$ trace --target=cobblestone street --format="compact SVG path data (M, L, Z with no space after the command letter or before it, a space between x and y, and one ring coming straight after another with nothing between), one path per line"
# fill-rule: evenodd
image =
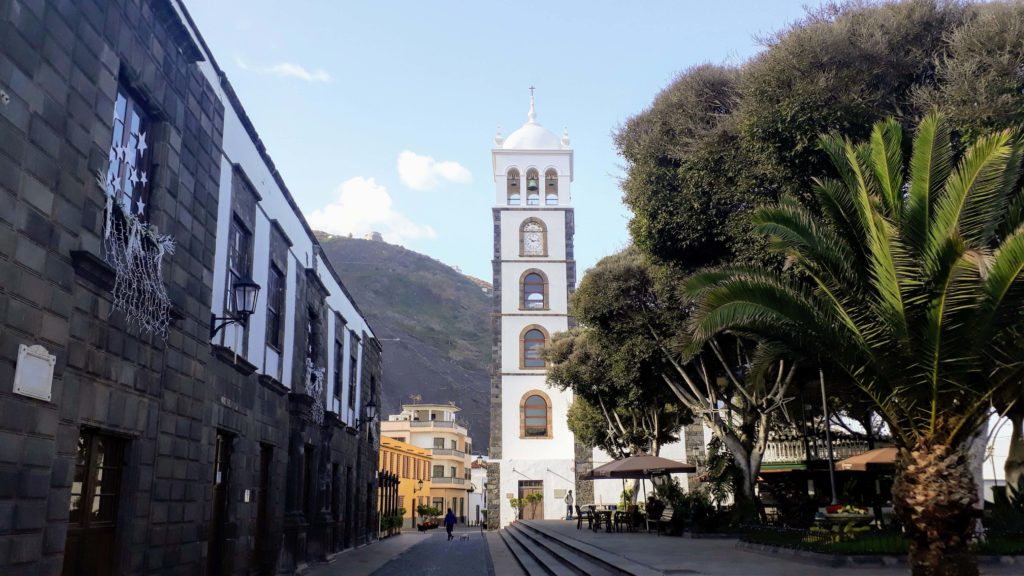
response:
M434 576L447 575L470 576L494 576L494 571L483 534L476 528L460 528L455 530L455 539L448 543L446 533L440 528L425 536L414 532L373 544L367 547L341 554L328 565L317 567L307 572L307 576L352 576L356 575L389 576Z

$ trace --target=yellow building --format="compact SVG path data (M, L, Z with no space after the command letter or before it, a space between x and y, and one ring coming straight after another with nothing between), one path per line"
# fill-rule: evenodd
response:
M470 478L472 443L466 428L457 422L455 414L461 410L457 406L446 404L403 404L401 414L389 416L387 420L381 422L381 437L389 437L427 451L431 457L429 491L416 501L420 504L431 505L445 512L450 507L461 522L465 522L468 510L468 495L472 485Z
M399 480L399 507L405 508L405 526L412 528L415 523L416 507L418 503L426 504L430 491L431 451L387 436L382 436L379 451L380 458L379 469L398 476Z

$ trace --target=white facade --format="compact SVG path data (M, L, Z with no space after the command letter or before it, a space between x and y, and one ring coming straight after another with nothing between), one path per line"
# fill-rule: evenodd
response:
M483 522L487 507L486 496L486 491L488 480L487 467L486 469L487 459L482 456L473 456L473 461L471 467L471 478L470 478L472 489L468 496L467 517L467 523L471 525L478 525Z
M256 367L257 373L272 377L289 389L293 388L294 362L304 362L294 354L296 315L302 313L296 309L297 275L311 268L327 290L326 305L328 319L338 314L346 321L345 332L336 339L344 344L341 358L328 349L326 366L322 367L330 385L336 360L342 362L341 381L348 384L352 370L356 373L356 398L362 397L362 347L376 336L344 286L340 276L324 258L311 229L266 154L257 147L258 138L244 112L225 91L217 69L209 58L196 64L217 93L219 101L225 102L220 182L211 307L214 316L225 316L229 228L232 221L232 186L235 171L242 172L259 197L252 234L251 278L262 287L255 313L249 318L247 328L234 324L223 327L212 340L213 344L226 347ZM287 264L283 271L285 280L283 323L283 335L279 349L267 344L267 288L269 283L271 234L274 226L288 239ZM342 398L334 397L331 386L326 384L323 391L324 410L337 413L342 422L354 427L359 416L356 408L348 408L349 386L342 386ZM328 344L335 341L335 321L328 321L324 327Z
M572 399L570 392L561 392L546 386L546 369L530 352L537 343L535 336L542 333L545 344L553 334L569 329L568 297L575 284L575 265L572 252L573 216L571 205L573 155L567 135L559 137L537 124L532 96L528 122L505 139L498 135L491 155L495 187L495 287L500 289L499 360L500 396L500 442L491 453L500 454L498 478L487 479L498 484L501 527L514 520L508 497L519 497L522 489L543 491L543 518L561 518L566 514L563 500L566 490L575 490L575 440L567 425L567 412ZM530 273L543 280L543 296L528 302L524 281ZM524 408L525 401L536 402L539 396L548 413L540 420L535 416L542 412L537 403L528 414ZM546 428L537 428L543 419Z

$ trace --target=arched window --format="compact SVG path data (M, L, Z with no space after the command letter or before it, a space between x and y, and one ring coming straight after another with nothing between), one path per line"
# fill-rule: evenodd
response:
M541 220L534 218L527 218L522 224L520 228L520 256L547 256L547 247L546 228L544 224Z
M521 437L528 438L550 438L550 406L547 398L538 391L527 393L521 405Z
M545 205L558 205L558 179L557 172L553 169L548 169L545 174Z
M531 168L526 172L527 188L527 206L539 206L540 204L539 175L536 169Z
M521 282L521 288L522 300L520 304L521 309L530 310L542 310L547 309L547 283L545 278L541 272L537 271L529 271L523 275Z
M521 201L520 186L520 172L515 168L510 168L507 174L507 205L520 205Z
M522 340L522 357L521 368L546 368L546 363L542 354L546 339L545 333L539 327L530 327L523 333Z

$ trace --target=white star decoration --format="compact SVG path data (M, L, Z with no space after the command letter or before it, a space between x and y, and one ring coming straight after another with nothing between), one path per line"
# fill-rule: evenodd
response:
M137 150L140 157L142 156L147 148L146 139L146 133L142 133L138 138Z
M145 187L148 183L146 172L142 171L144 172L140 172L141 176L139 180L142 184Z
M140 216L144 214L145 204L142 200L141 198L140 198L137 203L137 212Z
M139 182L138 171L134 168L130 168L129 171L130 174L129 179L133 187Z

